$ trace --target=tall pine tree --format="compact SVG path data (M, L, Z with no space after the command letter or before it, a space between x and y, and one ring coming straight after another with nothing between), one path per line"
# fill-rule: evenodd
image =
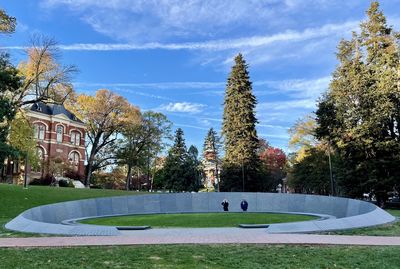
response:
M255 97L252 92L252 84L249 76L248 67L241 53L235 57L235 63L228 78L227 83L224 101L223 123L222 134L224 138L225 150L225 155L223 172L221 176L221 183L224 190L245 190L247 191L256 189L257 182L255 174L259 167L259 159L257 152L259 142L255 126L257 122L254 110L257 102Z
M367 14L369 19L361 24L361 34L354 33L352 39L348 41L344 40L339 44L337 56L339 64L333 75L329 90L325 97L321 101L316 114L319 126L316 131L318 137L329 141L339 154L343 161L341 166L337 168L337 178L345 194L355 197L360 197L363 193L373 191L380 198L400 184L400 174L398 170L400 163L399 125L400 121L400 59L399 38L394 32L392 28L387 26L386 19L379 7L378 2L372 2Z

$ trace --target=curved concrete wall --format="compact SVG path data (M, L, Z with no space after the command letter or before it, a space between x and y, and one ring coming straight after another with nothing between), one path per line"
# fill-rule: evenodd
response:
M364 227L382 224L394 221L394 217L373 204L367 202L345 198L296 194L258 193L222 193L184 193L137 195L79 200L41 206L30 209L22 213L6 225L7 229L25 232L74 235L116 235L120 234L116 227L76 224L67 225L68 220L93 217L117 215L140 214L172 213L207 212L222 212L222 199L228 199L230 212L241 212L240 203L243 198L249 202L248 212L281 212L304 213L333 216L334 218L311 221L276 224L272 224L265 230L270 233L284 233L313 232Z

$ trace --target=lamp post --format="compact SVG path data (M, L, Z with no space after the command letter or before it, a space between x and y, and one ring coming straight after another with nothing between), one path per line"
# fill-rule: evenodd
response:
M244 165L244 161L242 157L242 190L244 193L245 189L245 178Z
M9 168L8 183L11 183L9 184L13 183L13 162L11 159L9 162L9 165L10 163Z
M331 195L334 196L334 184L333 180L332 165L331 161L330 146L330 140L328 143L328 157L330 173L330 179L331 191Z
M29 188L27 187L28 183L28 177L27 179L28 175L28 153L26 152L25 156L25 160L24 175L24 181L23 188L25 189Z

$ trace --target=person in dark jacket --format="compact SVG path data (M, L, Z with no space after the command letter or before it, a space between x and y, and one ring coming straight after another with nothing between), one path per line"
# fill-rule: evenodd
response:
M242 210L245 211L247 211L248 206L248 202L247 201L243 199L244 200L242 200L240 205Z
M223 207L224 212L225 211L229 211L228 206L229 208L229 203L227 199L224 199L222 203L221 203Z

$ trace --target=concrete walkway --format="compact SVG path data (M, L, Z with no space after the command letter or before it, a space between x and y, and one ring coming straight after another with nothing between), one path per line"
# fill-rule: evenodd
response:
M264 229L215 228L210 228L204 229L201 228L197 229L153 229L142 231L124 231L122 236L90 236L68 237L41 237L19 238L0 238L0 247L60 247L83 246L100 246L123 245L173 244L237 244L241 243L252 244L296 244L337 245L354 245L377 246L400 246L400 237L368 236L352 236L330 235L302 234L267 234Z

